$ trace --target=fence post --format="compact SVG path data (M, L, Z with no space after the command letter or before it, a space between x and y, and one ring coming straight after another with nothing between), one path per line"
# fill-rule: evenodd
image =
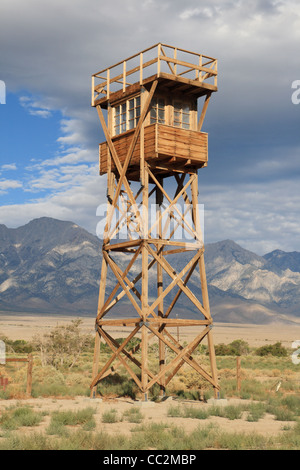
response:
M29 396L31 396L32 388L32 377L33 359L32 354L29 354L28 356L28 360L27 377L27 381L26 394Z
M237 390L240 394L241 388L241 357L239 356L237 356Z

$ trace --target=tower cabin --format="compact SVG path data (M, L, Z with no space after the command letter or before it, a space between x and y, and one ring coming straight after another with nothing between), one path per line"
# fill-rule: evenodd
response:
M99 145L100 175L110 172L118 173L108 140L112 143L122 167L131 149L126 175L129 180L140 180L141 163L146 161L154 174L163 177L179 172L189 173L207 165L208 157L208 134L201 131L208 103L212 93L217 91L217 60L207 56L159 43L125 60L92 75L92 106L107 111L106 141Z

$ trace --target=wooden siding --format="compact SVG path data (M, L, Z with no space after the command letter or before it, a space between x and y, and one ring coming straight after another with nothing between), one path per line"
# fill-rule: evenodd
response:
M145 127L144 132L144 159L155 165L155 160L160 165L162 158L165 162L172 159L172 163L177 161L183 164L187 164L198 168L206 164L208 156L208 136L206 133L178 128L176 127L159 124L153 124ZM134 130L132 130L113 138L113 143L121 163L125 161L126 156L132 137ZM107 173L108 169L108 146L106 141L99 145L100 175ZM139 165L140 159L140 138L138 138L129 167ZM112 170L115 171L115 166L112 159Z

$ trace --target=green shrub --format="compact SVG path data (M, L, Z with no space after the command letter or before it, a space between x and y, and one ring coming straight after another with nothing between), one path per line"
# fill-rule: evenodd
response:
M115 423L121 420L118 417L117 411L114 409L112 409L108 411L103 413L102 416L102 422L105 423Z
M94 429L96 424L93 416L95 412L94 408L89 407L84 409L76 411L69 410L67 411L56 411L52 413L51 417L51 421L47 431L48 434L56 434L61 436L68 435L68 431L64 427L68 425L71 426L82 425L84 430L89 430Z
M32 408L25 406L27 407L10 408L5 411L2 415L0 419L0 424L2 429L9 430L15 430L22 426L38 426L43 418L43 413L35 412Z
M249 408L247 417L247 421L252 422L256 422L260 419L265 415L266 409L265 405L262 403L254 403L249 406Z
M182 415L181 408L178 406L170 406L167 411L167 416L170 417L180 417Z
M141 412L140 409L133 407L123 413L123 419L131 423L140 423L144 418L144 417Z
M245 341L240 339L234 341L227 345L223 343L221 343L215 346L215 352L217 356L240 356L248 354L250 350L248 343Z
M240 419L241 419L242 415L242 408L238 406L230 405L225 407L224 408L224 417L225 417L231 420Z
M255 353L259 356L265 356L270 355L280 357L285 357L289 354L286 348L282 346L280 342L278 342L272 345L266 345L256 349Z
M207 410L194 408L192 407L186 407L184 410L184 414L182 415L186 418L201 419L207 419L209 416L209 411Z

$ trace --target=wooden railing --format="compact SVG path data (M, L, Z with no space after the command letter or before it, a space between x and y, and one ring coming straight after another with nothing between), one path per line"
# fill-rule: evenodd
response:
M211 84L217 87L217 60L211 57L160 43L155 45L92 75L92 106L95 106L95 102L101 95L109 99L111 93L121 90L125 91L127 86L133 85L135 83L142 85L144 80L153 75L159 76L163 73L167 73L179 78L183 76L200 84L204 83ZM130 76L130 82L127 80Z

